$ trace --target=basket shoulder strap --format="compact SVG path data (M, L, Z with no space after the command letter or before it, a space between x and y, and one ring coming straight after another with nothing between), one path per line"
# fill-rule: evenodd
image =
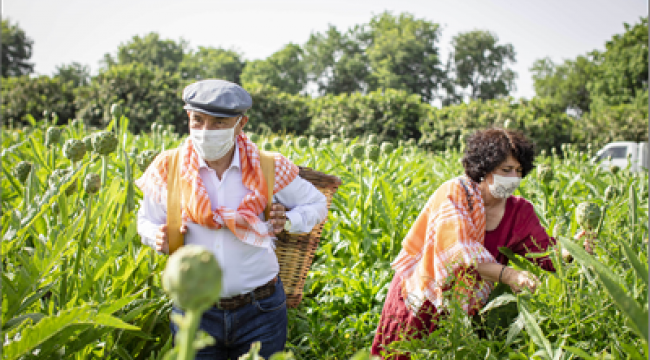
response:
M169 243L169 253L171 254L183 245L184 241L184 235L179 231L182 224L181 215L181 200L180 177L179 165L180 153L179 148L172 151L168 164L167 189L167 231Z
M263 175L267 184L268 201L264 211L265 213L265 219L269 220L270 216L270 212L273 201L273 195L275 176L275 153L266 151L260 150L260 164L262 169Z

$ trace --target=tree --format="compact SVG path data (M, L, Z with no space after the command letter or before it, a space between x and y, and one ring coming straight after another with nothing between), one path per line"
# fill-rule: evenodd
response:
M535 91L537 96L551 99L554 103L558 105L565 111L570 110L580 115L589 111L591 100L587 85L594 75L595 65L593 59L595 52L585 56L579 56L574 60L565 60L563 64L556 64L548 57L535 61L530 70L533 74L534 85Z
M368 88L369 67L367 58L361 43L356 37L354 29L344 34L339 31L331 24L325 33L312 34L304 47L304 61L306 65L307 77L309 81L315 82L318 88L318 93L322 95L329 94L338 94L358 92L365 92Z
M2 104L0 114L1 117L9 122L20 123L18 122L26 123L26 116L31 114L35 119L40 120L46 110L50 113L56 113L58 117L58 124L64 124L70 119L74 118L77 109L74 102L75 98L75 86L71 83L63 81L58 78L52 78L45 76L31 77L27 75L4 78L2 82Z
M516 73L508 65L516 63L516 55L512 44L498 44L498 37L493 32L476 30L458 34L453 37L451 43L453 49L447 65L448 72L453 75L446 87L448 94L444 104L456 103L465 100L487 100L505 97L515 88Z
M272 86L285 93L296 94L303 90L306 84L306 74L305 65L303 61L303 49L298 45L290 43L277 52L273 54L268 58L264 60L256 60L247 63L242 73L242 83L257 83Z
M184 53L188 45L187 42L181 39L178 43L172 40L161 40L159 34L153 32L141 37L136 35L128 42L119 46L117 53L114 58L111 54L105 54L103 61L106 67L136 63L140 63L149 66L157 67L170 72L178 72L178 66L183 59Z
M245 64L242 59L242 55L233 50L228 50L219 48L205 47L200 46L197 51L191 51L184 55L183 59L179 66L179 70L182 78L185 79L197 80L213 78L222 79L237 83L240 83L240 77Z
M592 110L605 107L626 104L634 104L641 108L647 109L648 75L648 17L641 19L640 23L633 26L625 23L625 33L621 35L614 35L612 39L606 43L606 51L598 54L595 60L597 66L594 75L587 86L592 98Z
M411 94L418 94L424 102L430 102L436 98L446 78L440 59L437 45L440 35L440 25L421 19L416 19L413 15L404 13L397 16L385 12L372 18L369 24L358 28L361 33L359 37L365 43L366 53L371 71L369 91L380 89L389 89L403 90Z
M7 18L2 21L2 54L1 59L2 63L1 67L2 77L27 75L33 72L34 64L27 62L31 58L33 42L17 24L12 24Z
M57 66L54 77L60 78L63 82L71 82L75 87L86 86L90 83L90 78L91 78L89 66L81 64L77 62L74 62L68 65L63 65Z

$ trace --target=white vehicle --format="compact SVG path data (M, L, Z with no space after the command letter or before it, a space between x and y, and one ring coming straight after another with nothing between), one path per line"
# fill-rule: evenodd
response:
M638 143L634 142L613 142L608 144L596 153L595 161L603 168L608 169L612 166L617 166L621 169L626 169L628 165L628 160L630 163L630 171L635 172L644 170L647 171L650 167L650 156L647 142Z

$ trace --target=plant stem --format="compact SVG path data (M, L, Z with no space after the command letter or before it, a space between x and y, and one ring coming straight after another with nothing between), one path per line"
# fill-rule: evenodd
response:
M73 274L79 274L80 262L81 257L85 247L87 232L91 218L92 201L93 195L89 194L87 207L86 208L86 217L83 230L82 231L78 241L78 245Z
M179 326L178 340L179 344L179 351L177 360L193 360L196 351L193 345L195 335L199 325L201 316L201 312L194 310L186 310L182 323Z
M108 166L108 162L106 154L101 156L102 160L102 169L101 180L102 186L105 186L106 185Z

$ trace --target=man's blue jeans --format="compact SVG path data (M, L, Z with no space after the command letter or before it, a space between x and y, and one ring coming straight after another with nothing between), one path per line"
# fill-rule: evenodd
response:
M287 337L287 319L286 296L280 279L278 278L274 294L264 300L256 300L236 310L221 310L213 306L203 314L200 324L200 329L206 332L215 339L215 344L198 351L195 360L236 360L242 355L248 353L253 342L260 341L261 345L260 355L267 359L273 354L284 349ZM171 321L171 329L174 337L179 328ZM180 309L174 306L172 311L176 313L183 313Z

